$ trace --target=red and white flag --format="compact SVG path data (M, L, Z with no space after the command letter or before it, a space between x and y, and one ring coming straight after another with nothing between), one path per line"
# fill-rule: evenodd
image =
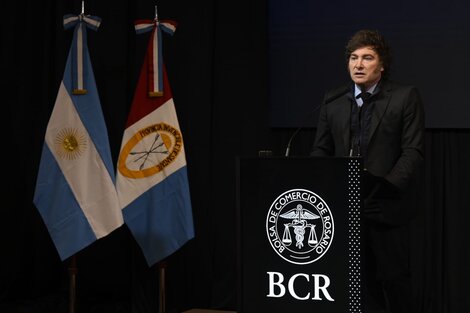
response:
M125 221L142 250L149 266L153 265L173 253L194 236L193 221L184 145L166 72L161 57L161 24L157 21L139 21L138 25L143 23L150 24L151 35L124 133L117 167L116 186ZM138 32L143 28L135 25Z

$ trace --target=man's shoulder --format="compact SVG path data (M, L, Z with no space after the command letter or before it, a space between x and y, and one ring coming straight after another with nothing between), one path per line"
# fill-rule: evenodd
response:
M422 105L421 95L418 89L415 85L409 84L398 83L398 82L387 81L382 87L380 93L383 89L383 96L387 99L391 99L390 103L398 107L406 105L408 107L410 107L409 104L416 104L420 106Z

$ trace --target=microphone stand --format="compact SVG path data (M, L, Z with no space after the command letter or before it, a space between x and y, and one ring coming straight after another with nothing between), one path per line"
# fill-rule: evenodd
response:
M295 137L303 127L303 123L305 123L315 112L319 110L322 106L322 104L320 104L315 107L306 117L303 121L303 122L295 131L290 138L287 145L285 153L285 157L288 157L289 155L292 142ZM326 105L345 95L349 92L350 92L350 88L348 84L347 86L340 89L339 92L335 93L331 96L325 99L323 103L323 105Z
M289 157L290 153L291 143L292 145L293 140L300 131L300 130L304 128L304 123L310 119L313 115L314 113L320 109L322 105L321 104L317 106L314 109L308 113L306 117L301 124L294 132L289 139L286 149L285 153L285 157Z
M297 128L290 138L287 145L285 153L285 157L288 157L290 152L291 144L293 140L297 134L303 127L304 126L301 126Z

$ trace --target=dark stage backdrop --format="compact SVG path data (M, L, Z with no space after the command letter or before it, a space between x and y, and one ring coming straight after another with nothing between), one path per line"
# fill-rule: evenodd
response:
M349 79L344 56L345 44L354 32L362 28L377 29L385 36L391 46L393 58L390 78L405 83L416 85L421 91L426 110L426 127L431 128L470 128L470 101L467 96L468 73L470 72L470 62L464 61L470 53L470 25L467 21L470 5L469 1L438 1L396 0L391 3L379 3L373 0L348 1L342 0L318 2L306 0L298 0L288 4L282 0L270 0L268 7L268 29L270 65L270 87L271 125L275 127L294 127L301 124L313 126L318 118L316 114L307 119L305 117L314 105L320 105L326 90L341 85Z
M164 36L164 54L181 128L185 141L196 237L167 259L167 313L179 312L192 308L204 308L236 310L236 255L235 156L255 156L259 150L271 149L274 155L283 155L294 129L275 129L270 127L268 95L267 1L182 1L163 0L158 2L159 17L176 20L179 24L173 37ZM1 23L2 42L0 52L3 129L3 184L0 226L0 312L68 312L68 260L61 262L47 231L32 201L45 130L55 100L72 34L62 29L63 14L80 13L80 1L52 1L13 1L4 7ZM466 130L431 129L426 132L426 182L421 214L412 227L413 267L415 274L415 313L445 313L470 312L468 290L470 255L467 240L470 236L469 219L470 132ZM103 18L98 32L89 31L89 47L102 106L108 129L113 156L116 161L127 115L147 41L146 35L136 36L133 27L134 19L153 18L155 1L118 0L110 2L87 0L85 12ZM77 254L78 271L77 292L78 312L158 312L157 268L149 268L125 225ZM315 130L300 130L293 141L291 155L308 155ZM334 16L339 9L324 14ZM459 63L466 64L463 57Z

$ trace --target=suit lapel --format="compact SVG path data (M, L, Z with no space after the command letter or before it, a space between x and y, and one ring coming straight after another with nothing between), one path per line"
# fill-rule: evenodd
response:
M385 84L380 88L384 88L380 91L381 95L374 101L370 126L368 138L368 144L371 139L383 117L390 102L391 98L391 88L390 84Z
M342 105L347 109L340 110L340 112L344 112L345 113L341 114L342 128L341 132L343 136L344 151L349 155L350 151L350 139L351 117L351 107L353 99L352 100L352 95L348 95L346 102L345 100L341 105Z

